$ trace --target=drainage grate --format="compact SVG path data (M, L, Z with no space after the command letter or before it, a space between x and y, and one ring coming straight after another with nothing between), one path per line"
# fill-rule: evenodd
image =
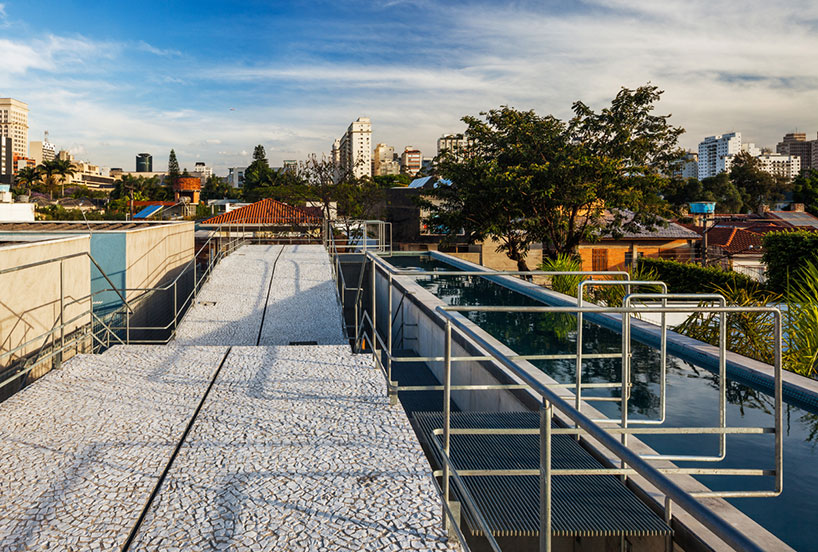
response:
M291 341L290 340L289 345L294 346L307 346L318 345L318 341Z

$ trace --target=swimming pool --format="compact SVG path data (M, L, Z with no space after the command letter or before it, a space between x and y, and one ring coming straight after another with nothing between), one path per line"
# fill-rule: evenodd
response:
M774 498L728 499L731 503L796 550L813 550L818 540L818 409L786 403L784 410L784 487L781 495ZM571 315L532 313L473 312L464 314L497 339L521 354L576 353L576 318ZM712 425L718 411L718 376L709 370L669 355L667 382L667 415L665 426ZM461 305L539 305L538 301L482 277L441 276L418 276L418 283L446 303ZM659 416L659 352L634 340L632 368L633 388L628 415L635 419ZM727 380L727 419L730 426L773 426L773 399L761 390L732 379ZM759 467L759 459L772 465L774 442L770 435L730 435L727 440L727 457L718 467ZM717 453L719 439L714 436L681 436L641 435L640 439L662 454ZM583 325L584 352L620 352L621 336L586 319ZM770 478L736 478L725 476L697 476L705 484L717 490L766 489L773 487ZM621 376L619 359L585 360L583 382L617 382ZM440 260L422 256L396 256L384 259L394 266L404 268L415 267L425 270L452 270L453 266ZM572 382L575 378L574 360L532 361L549 376L561 382ZM619 417L619 403L594 402L594 406L608 416ZM588 391L584 395L606 395L606 390ZM711 466L693 462L677 462L683 466Z

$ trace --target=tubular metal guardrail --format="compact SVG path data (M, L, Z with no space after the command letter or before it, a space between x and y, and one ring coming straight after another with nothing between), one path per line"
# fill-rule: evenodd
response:
M393 300L393 276L459 276L486 277L510 275L602 275L598 274L536 271L431 271L397 270L370 253L368 257L371 264L371 313L363 310L355 319L355 349L360 352L362 340L368 339L376 364L386 378L387 392L395 403L397 392L443 390L444 427L437 429L431 443L443 460L442 484L438 486L443 503L444 520L466 547L456 519L449 503L452 483L494 551L500 549L462 478L495 475L536 475L540 477L541 505L540 550L550 550L550 508L551 478L555 476L616 475L623 477L638 474L665 495L665 514L668 524L672 518L672 504L677 505L730 546L738 550L761 550L748 537L698 502L698 498L770 497L779 495L783 488L782 327L780 310L770 307L727 306L722 295L670 294L662 282L622 280L585 280L578 287L577 306L438 306L435 311L445 322L444 356L397 357L392 354ZM711 427L660 427L666 420L667 313L720 312L718 425ZM582 348L582 332L578 330L577 354L552 355L508 355L474 331L461 312L490 312L561 313L577 316L580 329L583 314L611 314L621 316L622 349L620 353L585 353ZM728 427L726 423L726 346L728 313L768 312L775 320L774 407L774 427ZM451 429L451 391L509 390L526 389L539 396L542 404L540 428L535 430L515 429ZM454 434L504 433L540 434L540 470L456 470L450 455L450 436ZM645 313L661 313L660 370L660 414L658 419L628 419L631 382L631 318ZM726 437L730 435L774 434L774 468L654 467L649 462L678 460L689 461L719 462L726 458ZM621 465L597 469L551 469L551 436L555 434L568 434L603 447ZM719 437L719 455L639 454L628 448L628 435L714 435ZM774 488L766 490L686 492L668 475L693 475L774 477ZM502 366L523 383L469 384L452 385L451 380L452 362L489 361ZM442 386L400 386L391 379L391 362L443 362L444 370ZM581 391L590 388L620 388L619 397L612 397L622 409L621 419L593 419L582 412ZM542 383L520 360L576 360L578 377L574 383ZM622 381L608 383L582 383L582 361L599 358L620 358L622 365ZM628 287L621 307L585 306L582 299L584 286L619 285ZM376 266L387 278L387 327L385 340L377 330ZM451 328L487 354L454 356L451 351ZM670 306L668 300L717 302L718 306ZM661 286L663 293L630 293L631 287L640 285ZM554 408L573 426L551 428ZM566 388L573 388L574 394L570 401L565 397ZM614 428L598 424L618 424Z

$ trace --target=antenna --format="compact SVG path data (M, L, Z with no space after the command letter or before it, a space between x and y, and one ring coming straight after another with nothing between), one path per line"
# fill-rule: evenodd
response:
M48 142L49 140L49 132L50 131L46 130L44 132L44 142Z

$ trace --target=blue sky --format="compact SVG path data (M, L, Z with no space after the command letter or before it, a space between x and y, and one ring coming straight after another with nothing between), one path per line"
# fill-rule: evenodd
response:
M681 144L693 148L704 135L740 130L746 140L773 147L783 134L798 129L815 139L818 123L818 2L796 0L779 7L769 2L687 1L621 0L488 2L403 0L324 2L259 2L175 1L105 2L0 0L0 97L12 96L30 105L30 139L39 139L47 128L54 143L79 157L106 166L133 169L135 153L152 152L156 169L166 166L168 150L175 148L183 167L203 160L224 175L227 166L246 165L254 144L263 143L273 164L325 151L357 116L372 117L374 143L385 142L399 149L412 144L431 157L440 133L462 131L461 117L504 104L565 117L575 99L601 108L623 85L633 87L651 81L667 91L658 110L673 114L673 122L687 129Z

